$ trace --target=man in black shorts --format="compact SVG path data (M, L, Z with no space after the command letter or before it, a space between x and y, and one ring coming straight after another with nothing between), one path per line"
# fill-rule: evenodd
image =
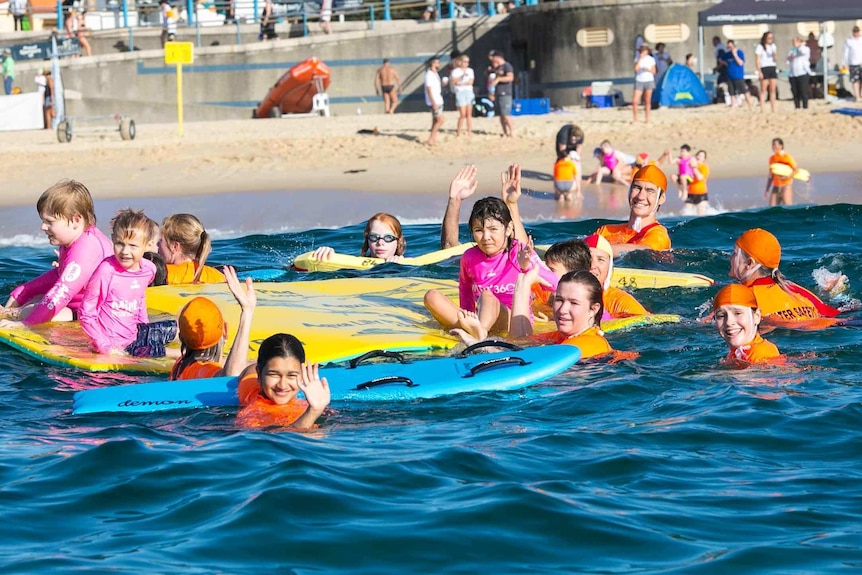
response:
M500 120L504 137L513 137L513 123L511 117L511 113L513 93L514 71L512 65L505 61L502 53L494 49L490 54L495 76L493 83L495 87L495 111Z
M744 74L744 65L745 61L743 51L737 48L733 40L727 40L727 49L721 56L721 62L722 66L726 67L728 79L729 92L731 96L731 108L741 106L740 96L744 96L745 101L748 109L752 109L748 91L745 83Z

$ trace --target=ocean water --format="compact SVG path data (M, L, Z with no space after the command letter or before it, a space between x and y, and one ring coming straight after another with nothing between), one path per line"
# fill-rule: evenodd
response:
M728 350L712 325L699 321L716 288L639 290L636 297L654 312L682 314L685 322L608 334L614 348L639 352L638 358L614 364L578 365L554 379L519 392L478 393L398 404L334 404L316 433L242 430L234 424L235 409L166 412L137 416L111 414L72 416L72 393L80 388L148 380L115 374L87 374L40 364L0 346L0 573L264 573L859 573L862 568L862 328L839 327L817 332L777 330L766 336L790 357L788 366L734 371L718 363ZM851 306L862 297L862 206L837 204L729 212L702 218L664 217L676 249L670 254L636 253L617 264L701 273L725 282L733 239L751 226L776 232L783 244L782 271L796 282L816 290L815 277L842 271L850 284L832 303ZM279 268L312 246L331 245L344 252L357 252L362 225L266 233L239 233L216 242L211 262L236 264L241 271ZM11 231L0 245L0 290L4 293L51 264L51 248L25 231ZM527 225L539 244L593 231L604 219L544 221ZM406 228L410 252L417 254L437 248L438 226L413 223ZM457 261L418 270L385 265L370 273L456 278ZM285 272L282 281L330 277Z

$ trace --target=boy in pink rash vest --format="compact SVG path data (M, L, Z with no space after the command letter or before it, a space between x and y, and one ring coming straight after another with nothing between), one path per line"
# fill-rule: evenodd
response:
M94 271L104 258L112 254L112 243L96 226L96 219L91 195L84 185L75 181L61 181L44 192L37 202L37 210L43 222L41 228L48 237L50 244L59 247L58 266L13 290L5 308L0 308L4 316L21 321L2 320L0 327L12 327L30 326L52 321L73 321L81 303L82 293Z
M141 211L120 210L114 220L112 236L114 255L104 259L95 271L84 292L79 312L80 324L86 334L92 339L94 347L99 353L122 353L136 338L138 324L148 324L145 296L147 286L154 277L156 269L154 264L142 257L151 239L152 228L147 217Z

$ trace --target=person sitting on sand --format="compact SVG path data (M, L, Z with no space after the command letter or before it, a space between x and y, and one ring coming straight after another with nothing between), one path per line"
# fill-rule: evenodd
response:
M741 363L745 365L770 362L781 357L778 349L775 345L761 337L758 332L758 327L761 321L761 314L755 294L750 288L739 284L731 284L721 289L716 295L713 301L714 318L718 332L731 348L724 362L736 365Z
M406 240L403 235L401 223L396 217L388 213L380 212L371 217L366 224L360 257L372 257L382 259L388 262L397 262L403 258L406 248ZM319 261L329 260L335 252L332 247L322 246L316 249L312 255L312 259Z
M838 315L839 311L823 302L811 292L787 280L778 269L781 257L781 247L776 237L768 231L757 228L746 231L737 239L731 256L729 277L752 289L763 317L767 322L780 325L797 324L825 317L831 318Z
M216 269L205 264L212 247L211 239L198 218L190 214L174 214L164 219L162 224L161 237L158 242L158 251L166 263L168 274L168 285L194 283L220 283L225 281L224 275Z
M671 242L666 228L657 222L656 213L666 200L667 178L661 169L653 165L646 165L635 173L628 194L630 213L628 222L619 224L608 224L600 227L595 233L604 237L611 244L615 257L625 252L641 249L650 249L660 251L671 249Z

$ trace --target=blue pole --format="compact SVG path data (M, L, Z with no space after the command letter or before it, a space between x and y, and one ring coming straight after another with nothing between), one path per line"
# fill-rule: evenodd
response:
M374 28L374 6L372 3L369 7L369 18L370 20L369 25L369 29L373 30Z
M241 33L240 25L239 20L235 20L236 30L236 44L238 45L242 44Z
M129 26L128 30L128 34L129 40L128 42L129 52L134 52L134 28Z
M257 23L259 22L259 9L258 0L254 0L253 2L254 22Z
M477 17L481 17L483 12L481 0L476 0L476 15Z
M128 4L127 0L123 0L122 4L123 22L123 27L129 28L128 13Z
M57 0L57 29L61 32L64 28L64 18L62 0Z
M188 17L188 23L193 24L195 20L194 8L194 4L192 0L186 0L186 6Z
M302 18L302 23L303 37L308 36L307 15L305 11L303 7Z
M196 32L196 47L201 47L201 29L200 22L196 22L195 24Z
M494 0L489 0L488 5L488 15L490 16L497 15Z
M383 19L386 21L390 21L391 19L390 0L384 0L384 15ZM372 11L373 9L373 4L372 6Z
M436 0L435 11L436 9L436 20L439 21L441 20L441 0Z
M449 18L453 20L456 16L455 11L455 6L453 1L452 0L448 0L448 4Z

